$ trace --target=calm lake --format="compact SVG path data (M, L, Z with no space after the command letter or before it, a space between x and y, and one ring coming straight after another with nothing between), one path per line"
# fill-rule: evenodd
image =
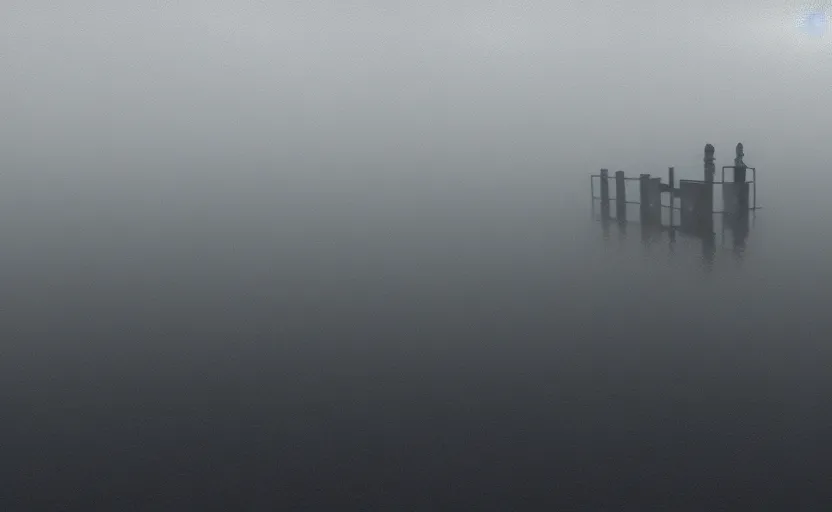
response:
M713 263L703 262L701 241L680 236L672 250L666 235L644 244L637 224L607 232L593 215L588 176L597 169L551 169L530 165L453 173L440 169L394 173L335 169L280 172L265 165L220 171L170 169L100 172L7 172L0 180L1 383L2 495L11 510L458 510L462 509L715 510L733 506L803 510L828 495L832 409L830 403L832 269L824 192L791 179L809 171L774 169L758 161L760 205L742 253L718 232Z

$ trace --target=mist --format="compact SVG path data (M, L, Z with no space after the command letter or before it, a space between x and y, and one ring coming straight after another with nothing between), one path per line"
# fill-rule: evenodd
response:
M3 154L22 163L123 165L136 158L241 165L324 165L331 168L388 166L418 159L451 163L443 172L469 172L490 162L503 166L522 160L563 170L640 165L661 167L693 163L704 140L729 149L739 138L759 152L772 147L795 152L821 143L828 119L829 97L824 93L832 72L827 40L813 41L793 26L796 11L760 3L732 6L644 3L612 8L600 2L575 6L540 2L430 3L406 7L364 2L282 2L275 5L243 1L232 7L219 4L75 4L61 8L22 2L7 8L3 23L5 73Z
M0 233L5 244L0 252L1 438L10 448L0 467L12 508L206 509L512 509L738 508L817 503L823 492L832 354L828 348L830 288L827 177L832 100L832 36L800 28L801 17L823 6L782 2L650 2L438 1L126 2L7 0L0 11ZM676 238L672 218L658 236L632 222L599 223L588 177L602 169L665 178L672 165L678 179L702 180L705 143L716 146L716 169L733 164L738 141L759 177L760 203L747 238L718 221L711 247L698 238Z

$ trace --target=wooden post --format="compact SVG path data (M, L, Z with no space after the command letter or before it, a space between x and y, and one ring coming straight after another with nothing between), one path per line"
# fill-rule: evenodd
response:
M610 219L610 212L609 181L609 174L608 169L601 169L600 173L601 207L601 214L603 219Z
M662 186L660 177L650 178L650 185L648 190L649 194L649 198L651 222L657 225L661 225L661 211L662 213L661 204L661 194Z
M743 161L744 153L743 143L738 143L736 147L736 154L734 164L734 183L742 183L746 182L746 166Z
M714 145L706 144L705 148L704 167L704 176L705 186L701 193L703 194L698 202L696 215L698 219L697 222L699 229L709 234L712 232L713 218L713 185L715 173L714 155L715 151Z
M609 185L608 181L609 175L608 169L600 169L600 179L601 201L609 201Z
M704 152L705 153L704 160L704 181L713 183L714 179L715 171L714 156L715 150L714 146L710 144L706 144Z
M650 206L651 202L650 193L651 178L650 174L640 174L639 179L640 196L639 194L641 240L644 247L648 247L650 243L652 231L650 211Z
M669 205L670 205L669 214L669 231L671 243L675 242L674 217L675 199L676 194L675 187L675 172L674 167L669 167L668 170Z
M738 143L736 147L736 156L734 162L734 183L731 184L734 195L733 205L732 203L733 211L722 220L729 223L732 233L735 255L741 259L749 229L749 187L746 181L746 173L747 167L743 160L744 154L743 143Z
M642 224L648 224L650 217L650 195L649 191L651 174L640 174L639 180L640 190L640 195L639 199L640 207L640 218Z
M625 177L624 172L619 170L615 173L616 187L616 217L619 223L626 222L626 196Z
M749 208L749 189L746 180L746 171L747 167L743 161L744 153L743 143L738 143L736 147L736 155L734 165L734 188L736 195L736 206L738 215L746 216Z
M640 200L641 222L648 224L661 224L661 187L660 178L652 178L650 174L640 174Z

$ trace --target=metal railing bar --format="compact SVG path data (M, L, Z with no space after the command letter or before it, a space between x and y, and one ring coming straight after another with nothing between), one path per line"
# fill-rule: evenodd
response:
M640 178L632 177L624 177L623 179L627 181L640 181ZM616 175L612 175L607 177L608 180L615 181L617 178L614 176ZM593 174L594 175L590 175L591 178L602 178L602 176Z

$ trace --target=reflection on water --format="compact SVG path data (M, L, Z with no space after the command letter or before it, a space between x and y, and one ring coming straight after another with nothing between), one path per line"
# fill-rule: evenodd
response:
M674 253L678 237L683 237L701 243L701 256L703 268L711 269L718 252L730 251L736 261L741 262L744 257L747 240L756 219L757 212L753 210L746 214L734 215L723 213L712 214L705 229L691 230L678 223L678 208L665 206L662 215L666 224L659 218L656 222L628 220L640 214L638 205L628 204L616 205L616 216L611 216L609 207L605 207L601 200L593 200L592 207L593 218L600 223L605 240L609 240L611 230L616 229L619 240L628 238L628 230L638 229L642 245L649 246L665 243L670 254Z
M16 216L3 216L2 411L4 497L19 509L185 510L211 508L252 510L530 508L624 509L623 503L668 510L814 503L826 488L829 413L829 277L818 265L826 240L794 231L795 212L767 210L747 228L715 217L714 236L704 238L639 224L586 218L585 185L555 177L548 181L513 172L504 186L474 187L463 180L438 192L418 183L350 193L348 199L324 201L310 188L285 193L265 176L241 176L234 184L195 182L201 193L156 190L150 180L107 195L102 184L67 184L60 207L37 199L56 193L27 181L5 183L1 208L8 214L13 200Z

